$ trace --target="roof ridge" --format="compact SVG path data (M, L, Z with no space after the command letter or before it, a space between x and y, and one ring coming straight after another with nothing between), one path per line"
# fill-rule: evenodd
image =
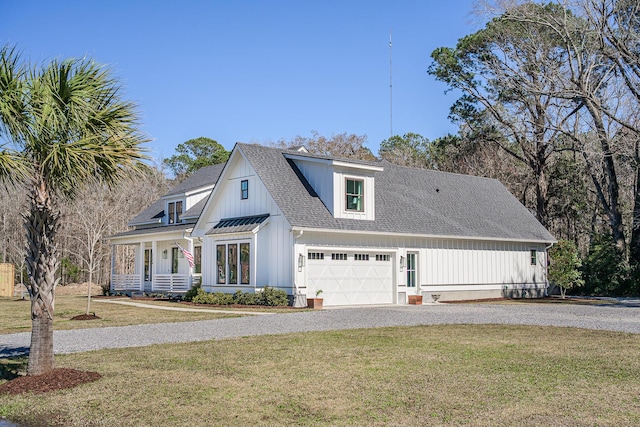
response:
M380 163L384 163L393 167L408 169L414 171L426 171L446 175L455 175L465 177L475 178L488 180L492 181L496 181L501 182L497 178L475 175L467 174L459 172L455 172L443 171L436 169L415 167L411 166L400 165L396 164L384 159L381 159Z

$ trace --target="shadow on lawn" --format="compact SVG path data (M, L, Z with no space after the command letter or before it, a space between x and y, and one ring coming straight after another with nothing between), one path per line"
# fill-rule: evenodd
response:
M27 368L28 358L22 355L5 359L0 363L0 380L11 380L16 378L20 376L20 372L25 372ZM0 352L0 357L4 355Z
M25 347L23 346L19 347L15 346L14 347L5 345L0 345L0 359L9 358L26 357L29 353L29 347Z

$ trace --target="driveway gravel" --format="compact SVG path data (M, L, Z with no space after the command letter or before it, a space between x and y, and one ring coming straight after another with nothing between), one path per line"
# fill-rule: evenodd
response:
M327 309L320 311L311 311L188 322L155 324L58 331L54 331L54 350L56 354L72 353L111 348L136 347L165 343L176 343L259 335L280 334L299 332L401 326L448 324L501 324L570 327L640 334L640 299L620 304L593 305L520 303L502 304L498 303L430 304L419 306L401 306L351 307ZM28 354L30 333L0 334L0 358Z

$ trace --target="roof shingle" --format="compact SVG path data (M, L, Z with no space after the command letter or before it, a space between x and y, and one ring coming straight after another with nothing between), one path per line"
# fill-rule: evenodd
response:
M334 218L299 170L293 161L285 158L283 150L255 145L237 144L239 148L252 166L291 225L295 227L440 236L554 242L554 238L518 200L498 181L493 179L397 166L387 162L379 162L385 170L375 173L375 220L355 220Z

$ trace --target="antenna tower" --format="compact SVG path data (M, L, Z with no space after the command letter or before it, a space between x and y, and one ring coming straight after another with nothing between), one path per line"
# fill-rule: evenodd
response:
M390 137L394 136L393 135L393 118L392 95L392 35L390 31L389 48L389 72L390 82L389 86L390 90Z

